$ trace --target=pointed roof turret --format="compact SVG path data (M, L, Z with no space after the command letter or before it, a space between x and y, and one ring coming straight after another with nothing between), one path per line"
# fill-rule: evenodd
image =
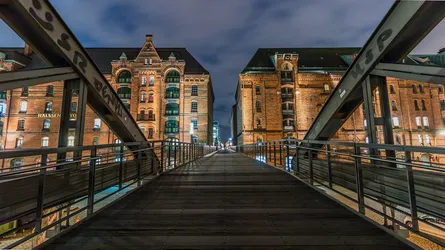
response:
M127 59L127 57L125 53L126 52L122 52L121 56L118 58L123 59L123 58Z

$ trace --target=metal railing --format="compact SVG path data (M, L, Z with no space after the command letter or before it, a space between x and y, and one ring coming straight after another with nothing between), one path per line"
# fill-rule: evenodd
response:
M357 210L361 214L368 217L406 237L409 231L427 239L441 246L445 246L445 163L445 148L433 147L424 147L326 141L292 140L288 139L247 145L237 146L236 150L245 154L257 160L280 168L298 177L311 185L316 186L329 195ZM386 155L396 155L395 159Z
M216 150L215 147L198 144L168 141L152 141L150 142L114 144L76 147L17 150L0 152L0 159L4 165L10 163L14 165L2 168L0 174L0 226L12 225L8 232L2 231L0 237L0 249L9 249L20 246L31 249L53 235L57 234L79 221L88 217L106 205L112 203L127 193L148 182L162 172L176 168L195 160Z

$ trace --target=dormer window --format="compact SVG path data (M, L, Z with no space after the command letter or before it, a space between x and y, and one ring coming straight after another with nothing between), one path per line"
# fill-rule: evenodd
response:
M144 60L144 65L147 65L148 63L148 59L146 57Z
M153 61L151 57L149 60L149 65L153 65L152 64Z

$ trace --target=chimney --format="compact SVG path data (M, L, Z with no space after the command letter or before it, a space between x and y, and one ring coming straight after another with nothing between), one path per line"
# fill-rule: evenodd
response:
M445 54L445 46L444 48L440 49L438 53L439 54Z
M33 51L31 47L26 43L25 42L24 53L23 51L24 55L29 56L33 53Z

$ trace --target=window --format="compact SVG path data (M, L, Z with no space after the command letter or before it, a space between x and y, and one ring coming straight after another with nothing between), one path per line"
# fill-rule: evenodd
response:
M21 96L28 96L28 87L23 87L22 90Z
M426 128L430 127L429 126L428 117L424 116L423 119L423 126Z
M443 99L441 99L440 102L440 108L441 110L445 110L445 100Z
M418 116L416 118L416 124L419 129L421 126L421 118L422 117Z
M77 112L77 102L72 102L71 105L71 112L73 113Z
M25 113L27 110L27 101L21 101L20 104L20 113Z
M7 92L5 91L0 91L0 99L6 99L6 96Z
M18 137L16 140L16 148L21 148L23 143L23 137Z
M18 170L22 167L23 163L23 159L19 158L20 159L12 159L10 163L10 167L13 168L13 171L17 171Z
M425 141L426 145L431 145L431 140L429 135L426 135L425 137Z
M397 109L396 102L393 100L391 101L392 111L397 111Z
M0 136L2 136L4 123L3 121L0 121Z
M54 88L54 86L53 85L49 85L48 87L47 85L47 91L46 96L53 96Z
M153 93L150 93L149 96L148 101L149 103L153 103L154 101L154 97Z
M261 128L262 126L262 120L261 119L257 119L257 128Z
M418 112L419 108L418 101L416 100L414 100L414 104L415 110L417 110Z
M394 117L392 118L393 122L393 126L396 128L398 128L400 126L399 122L399 118L398 117Z
M324 84L324 90L325 92L329 92L330 90L330 86L328 84Z
M193 129L196 130L198 129L198 119L196 118L192 118L191 121L193 124Z
M23 131L24 129L25 124L25 120L21 119L22 120L18 120L18 125L17 130Z
M424 90L423 85L419 84L419 91L420 93L424 93Z
M180 81L180 77L179 72L175 70L172 70L168 72L165 79L165 83L179 83Z
M423 145L423 136L419 134L418 136L419 144Z
M68 147L73 147L74 145L74 139L75 141L74 136L69 136L68 139Z
M390 85L390 94L395 94L395 90L393 85Z
M415 95L417 93L417 89L416 85L412 85L412 91Z
M141 109L139 112L139 116L138 120L143 120L141 121L145 120L145 110Z
M146 93L144 92L141 93L140 102L145 103L146 99Z
M146 76L142 76L142 86L145 86L147 82L147 77Z
M260 101L256 101L256 112L261 112L261 102Z
M179 115L179 104L175 103L167 103L166 106L166 113L164 114L169 115Z
M191 112L198 112L198 102L194 101L192 101L191 104Z
M94 121L94 129L100 129L101 127L101 119L97 118L95 118Z
M439 94L443 94L443 86L438 86L438 92Z
M52 102L48 102L45 104L45 108L44 113L51 113L52 111Z
M165 132L168 133L178 133L179 131L179 121L175 120L167 120L165 123Z
M147 65L148 63L148 59L146 57L144 60L144 65Z
M149 110L148 113L148 120L153 121L155 120L154 113L153 115L153 110Z
M256 88L256 95L261 95L261 91L260 86L256 86L255 90Z
M99 137L94 137L93 139L93 143L91 144L95 145L98 145L99 143Z
M192 85L192 89L191 94L193 96L198 96L198 86L196 85Z
M369 143L369 137L365 137L365 143Z
M49 119L45 119L43 123L43 130L49 130L50 128L50 120Z
M131 73L129 71L125 70L121 72L118 77L117 83L131 83Z
M154 78L155 77L151 76L149 81L149 85L152 86L154 86Z
M124 99L131 99L131 88L126 87L122 87L118 89L117 93L119 97L119 98Z
M423 100L421 100L422 108L423 111L427 110L426 109L425 101Z
M166 91L165 98L176 99L180 97L180 89L176 87L170 87L166 88Z
M364 119L364 127L367 128L367 121L368 120Z
M396 135L396 143L397 145L401 145L402 144L401 141L401 137L398 135Z
M49 143L49 138L47 137L43 137L42 140L42 147L48 147Z
M151 139L153 138L153 128L149 128L148 131L148 138Z
M149 60L149 63L151 66L153 61L151 57Z

